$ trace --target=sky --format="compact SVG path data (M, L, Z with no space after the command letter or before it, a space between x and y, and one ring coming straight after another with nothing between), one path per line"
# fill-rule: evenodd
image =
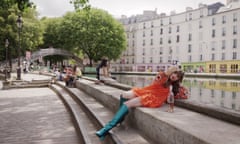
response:
M163 13L170 14L170 12L174 10L178 13L185 11L186 7L191 7L194 9L198 8L198 4L200 3L207 4L212 4L218 2L222 2L220 3L226 4L226 0L89 0L92 7L99 8L105 10L109 13L115 17L119 17L122 15L130 16L140 14L142 14L144 10L153 10L157 9L157 14ZM59 17L63 16L66 12L74 10L74 6L69 3L70 0L29 0L33 2L37 5L37 10L39 13L41 18L42 17L44 16L49 17Z

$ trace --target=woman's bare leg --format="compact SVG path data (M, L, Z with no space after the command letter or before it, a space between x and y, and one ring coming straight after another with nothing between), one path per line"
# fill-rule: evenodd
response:
M136 96L133 92L132 90L128 91L127 91L121 94L122 97L126 99L131 99L136 97Z
M129 108L138 107L142 106L141 102L141 98L139 97L135 97L123 103Z

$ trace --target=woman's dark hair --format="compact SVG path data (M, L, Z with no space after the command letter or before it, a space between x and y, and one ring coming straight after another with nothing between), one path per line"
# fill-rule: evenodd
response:
M101 60L100 67L106 67L107 65L108 60L104 58L104 59Z
M180 84L182 81L184 76L184 72L180 71L174 71L172 74L174 73L178 75L177 76L179 79L178 80L173 82L168 78L168 80L164 83L164 87L170 87L168 86L172 85L172 91L174 95L178 95L177 94L179 91Z

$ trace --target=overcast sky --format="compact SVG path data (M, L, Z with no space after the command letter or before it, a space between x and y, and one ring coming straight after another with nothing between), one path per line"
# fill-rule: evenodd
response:
M220 3L226 4L226 0L89 0L92 7L103 9L107 11L115 17L120 17L121 15L132 16L130 15L142 14L144 9L145 10L153 10L157 9L158 14L163 12L167 14L174 10L178 13L185 11L186 6L187 7L191 7L195 10L197 8L199 3L208 4L212 4L218 2L222 2ZM30 0L33 2L37 5L37 9L40 15L40 17L44 16L51 17L57 17L62 16L68 11L72 11L74 10L73 6L68 2L71 0Z

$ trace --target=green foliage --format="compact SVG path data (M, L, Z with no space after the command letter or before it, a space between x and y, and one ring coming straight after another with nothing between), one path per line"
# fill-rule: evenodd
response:
M43 25L44 31L43 36L44 44L40 46L43 48L47 48L51 47L58 48L63 48L62 46L62 42L59 36L59 31L60 25L62 18L45 18L41 20L41 22Z
M1 24L0 31L0 52L4 54L6 50L4 46L5 41L7 38L9 42L8 53L10 54L8 54L10 58L14 58L18 56L17 50L19 47L19 42L18 33L20 31L21 40L20 38L21 45L21 53L19 54L23 55L26 50L29 50L34 51L41 42L42 44L42 31L41 26L38 19L37 18L37 13L35 8L32 3L27 0L4 0L0 1L0 26ZM18 15L21 15L23 22L23 27L20 29L18 29L17 26L16 22ZM5 60L5 55L1 55L0 57L0 61Z
M75 10L83 9L86 10L90 10L89 0L70 0L70 3L74 5Z
M98 9L90 9L89 11L83 10L65 15L61 25L60 32L61 38L64 42L64 47L66 47L80 51L87 55L90 60L98 61L100 59L104 56L108 57L111 61L112 59L116 60L126 48L126 42L125 33L122 25L110 15L105 11Z

